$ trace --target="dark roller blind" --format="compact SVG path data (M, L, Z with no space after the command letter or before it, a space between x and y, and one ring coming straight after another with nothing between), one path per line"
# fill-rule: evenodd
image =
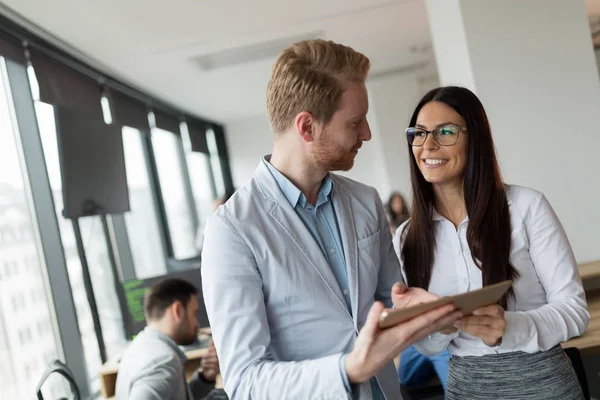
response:
M24 52L24 48L20 45L6 37L0 36L0 55L6 58L24 65L26 64L26 58Z
M103 119L101 103L102 92L99 84L94 80L78 72L40 55L33 53L31 59L39 85L40 95L40 100L47 103L64 107L69 109L81 111L96 119Z
M178 117L172 114L165 112L161 110L154 110L155 121L156 127L176 134L180 134L180 121Z
M121 93L110 88L107 88L106 95L109 100L112 118L115 123L128 126L134 128L144 131L148 131L150 127L148 120L148 108L146 104L134 98Z
M55 107L55 116L57 127L57 136L64 203L63 216L67 218L77 218L90 215L125 213L130 209L128 188L126 174L124 152L121 132L121 128L116 124L107 125L103 119L94 119L78 111L60 107Z
M209 154L206 136L206 132L208 128L206 124L201 121L188 119L187 122L188 131L191 144L191 148L193 152L199 152Z

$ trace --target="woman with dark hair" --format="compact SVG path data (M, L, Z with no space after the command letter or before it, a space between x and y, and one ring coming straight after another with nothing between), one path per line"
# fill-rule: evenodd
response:
M399 226L406 221L409 217L409 211L404 198L399 192L393 192L390 196L387 205L387 211L390 228L392 231L392 236Z
M513 280L512 289L495 305L481 308L459 320L454 327L431 335L415 345L423 354L434 355L447 348L451 355L446 396L450 399L494 399L499 398L575 400L584 398L576 375L560 343L583 333L590 319L581 280L572 250L559 220L544 195L532 189L504 184L497 161L490 127L483 105L470 90L458 87L442 87L430 91L421 99L412 116L407 134L413 196L411 218L397 230L394 241L407 285L427 289L434 298L473 290L505 280Z

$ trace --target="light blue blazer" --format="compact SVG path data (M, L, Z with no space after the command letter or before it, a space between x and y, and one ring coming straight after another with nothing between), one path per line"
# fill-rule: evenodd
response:
M383 205L376 189L332 173L333 185L332 198L340 228L348 274L352 308L349 312L334 274L316 242L282 193L270 172L261 160L252 180L237 191L231 199L207 219L202 257L202 277L204 298L219 358L225 389L231 399L348 399L339 367L340 356L352 350L359 331L375 298L391 306L390 292L393 284L402 279ZM399 381L392 361L376 375L387 400L401 398ZM359 386L360 399L371 399L371 385L367 382Z

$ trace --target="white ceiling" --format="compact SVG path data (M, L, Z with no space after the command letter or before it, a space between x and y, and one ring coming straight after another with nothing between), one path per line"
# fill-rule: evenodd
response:
M433 58L429 52L411 54L410 47L428 45L429 37L424 0L305 0L301 2L285 0L233 0L223 1L173 0L166 2L154 0L105 0L101 1L69 0L1 0L4 5L78 51L107 67L118 76L191 112L224 122L264 112L266 86L274 57L266 59L204 72L192 59L209 52L240 47L264 41L319 32L323 38L338 41L353 47L371 57L374 73L410 65Z
M225 122L264 112L266 86L274 57L204 72L193 59L211 52L237 48L265 41L320 32L323 38L338 41L351 46L370 57L373 65L372 74L401 68L424 62L433 63L431 51L415 52L414 48L428 47L430 40L424 0L305 0L301 2L286 0L227 0L219 1L179 0L164 1L152 0L0 0L6 7L48 32L57 39L119 77L188 111L209 118ZM585 0L589 14L600 14L600 0Z

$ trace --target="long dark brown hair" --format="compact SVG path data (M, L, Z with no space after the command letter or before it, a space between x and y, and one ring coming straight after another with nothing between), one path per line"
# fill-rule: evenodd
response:
M511 235L510 218L505 189L497 160L489 123L484 107L475 94L463 87L449 86L430 90L419 102L411 118L410 127L415 126L418 115L424 105L433 101L443 103L455 110L466 121L467 139L467 159L463 177L465 202L469 220L466 236L474 263L481 269L483 286L507 280L514 280L518 278L518 272L509 262ZM425 180L412 153L412 147L408 144L413 198L413 208L402 251L403 262L409 285L427 289L431 278L435 247L435 238L432 216L434 200L432 185ZM508 296L514 296L512 289L500 300L500 305L506 309Z

